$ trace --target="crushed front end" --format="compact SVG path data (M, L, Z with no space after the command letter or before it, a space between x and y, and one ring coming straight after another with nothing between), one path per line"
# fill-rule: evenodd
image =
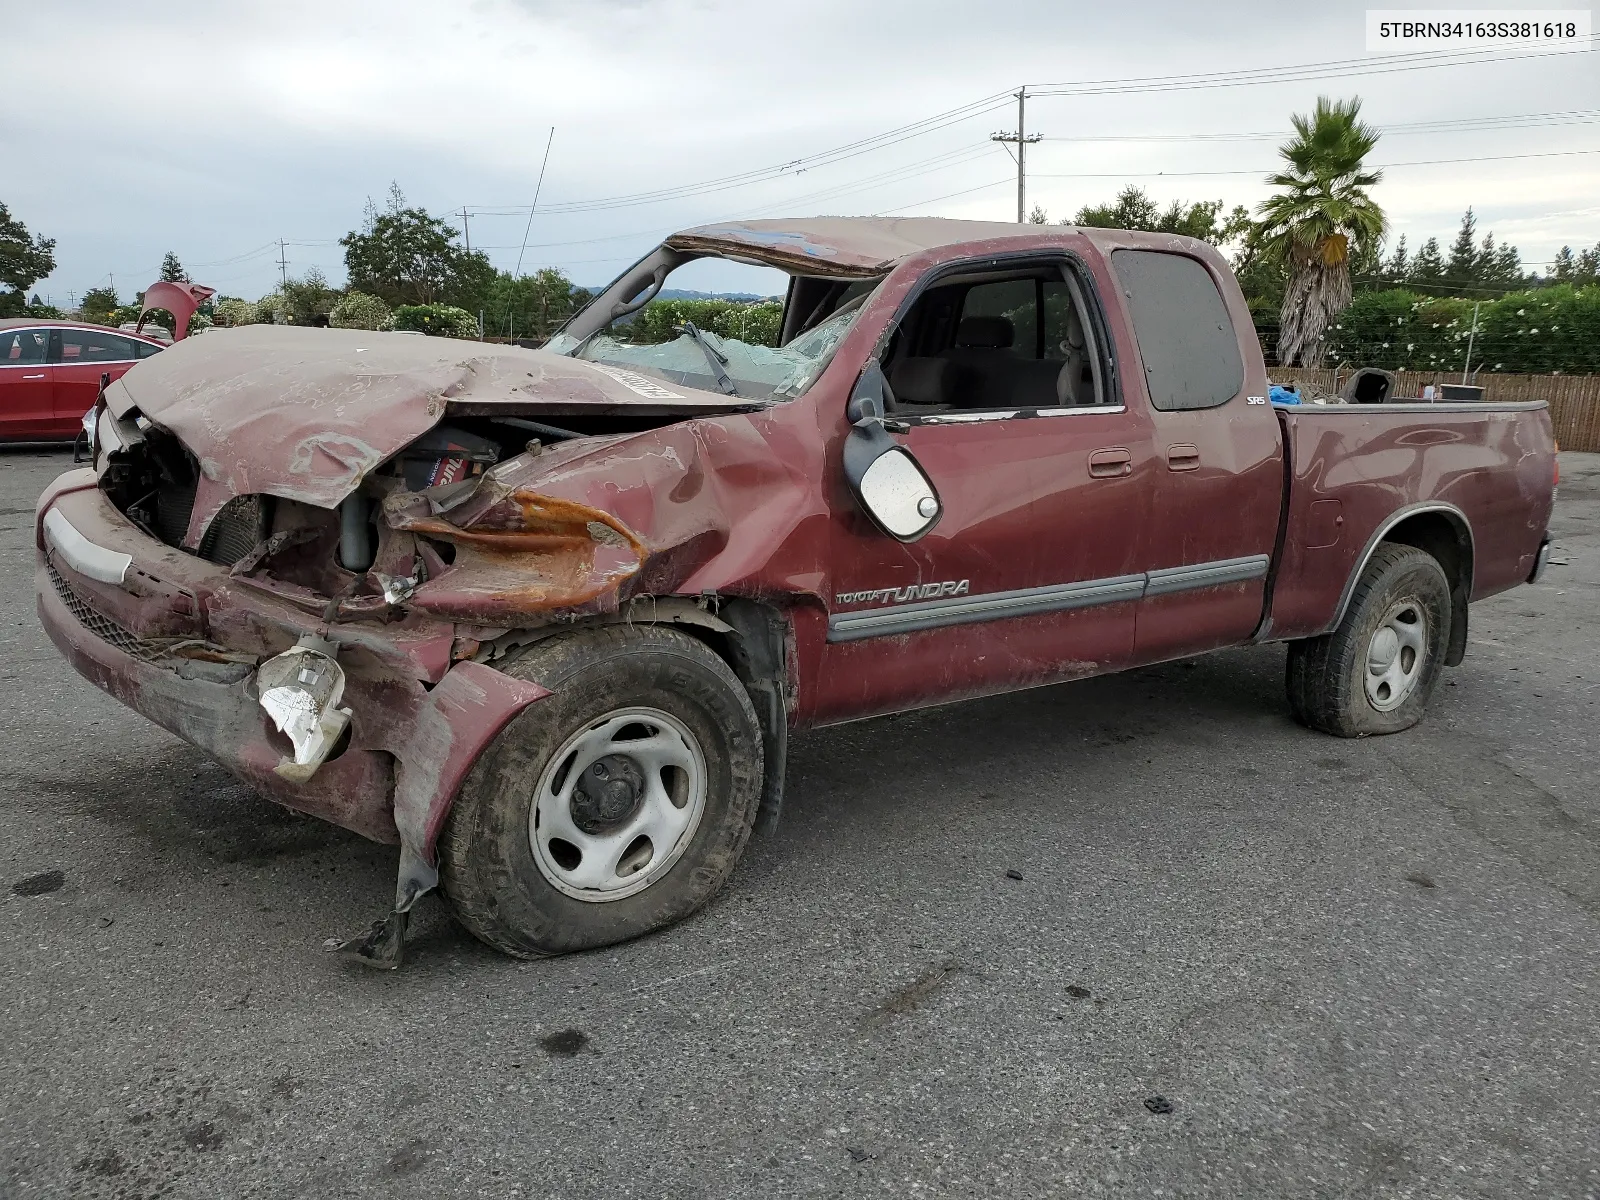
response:
M457 788L483 749L513 716L548 693L488 665L495 638L618 608L646 564L646 547L624 523L601 509L501 482L544 451L539 429L581 441L583 436L525 420L446 416L449 400L485 382L482 363L406 362L418 350L402 343L386 365L347 337L339 352L355 362L284 407L274 425L237 385L240 353L230 354L232 396L218 393L215 370L199 364L210 405L176 379L137 373L110 386L87 417L94 468L66 473L43 494L38 506L36 587L39 616L52 640L80 674L109 694L201 749L275 801L401 848L393 919L364 952L396 960L396 922L437 880L434 845ZM305 389L305 382L276 371L257 372L260 391Z

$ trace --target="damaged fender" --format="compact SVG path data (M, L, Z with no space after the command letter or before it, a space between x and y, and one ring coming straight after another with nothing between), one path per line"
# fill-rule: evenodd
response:
M407 912L418 897L438 885L436 840L462 781L482 751L518 712L552 693L537 684L515 679L483 664L465 660L455 665L440 683L431 690L412 724L410 752L400 763L394 798L394 819L401 838L401 855L394 910Z

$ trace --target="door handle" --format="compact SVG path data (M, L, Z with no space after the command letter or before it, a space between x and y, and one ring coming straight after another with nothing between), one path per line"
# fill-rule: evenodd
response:
M1131 451L1123 447L1101 448L1090 453L1088 461L1090 477L1102 478L1126 476L1132 472Z
M1193 444L1175 444L1169 447L1167 454L1168 469L1175 471L1196 470L1200 464L1200 454L1197 446Z
M41 380L47 378L46 374L40 373L42 374L30 375L25 375L21 377L24 381L33 380Z

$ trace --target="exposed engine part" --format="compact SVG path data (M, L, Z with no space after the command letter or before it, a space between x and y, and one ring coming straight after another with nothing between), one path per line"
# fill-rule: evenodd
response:
M242 495L228 501L208 525L199 547L200 556L217 564L231 567L242 560L266 539L270 525L270 498L262 495Z
M410 490L416 491L460 482L481 474L500 459L501 447L497 442L453 426L440 426L426 433L408 446L397 460L396 472L402 476Z
M385 602L392 605L399 604L410 598L421 581L419 575L396 578L379 572L374 575L381 588Z
M374 545L369 502L363 494L355 491L339 505L340 522L339 563L348 570L358 572L367 570L374 560Z
M579 439L587 435L543 423L522 418L502 417L495 419L495 423L512 427L541 435L542 438L548 438L559 441Z

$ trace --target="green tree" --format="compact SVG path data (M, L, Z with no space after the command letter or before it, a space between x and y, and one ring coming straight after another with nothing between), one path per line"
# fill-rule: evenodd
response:
M1411 267L1406 236L1401 234L1390 257L1384 263L1380 271L1380 276L1385 282L1402 283L1407 279Z
M89 289L84 295L80 308L83 319L91 323L108 324L121 303L114 289L108 286Z
M190 282L189 277L174 251L169 250L164 256L160 271L160 280L167 282Z
M1476 243L1476 218L1470 206L1464 214L1457 236L1451 247L1444 269L1444 281L1459 291L1467 289L1477 281L1479 269L1479 253Z
M1187 203L1175 200L1164 210L1141 187L1130 185L1121 191L1111 204L1084 206L1068 223L1078 226L1172 233L1196 238L1221 246L1245 234L1251 225L1247 209L1239 205L1224 215L1224 202L1220 200Z
M379 297L392 306L454 304L476 310L483 303L495 273L486 255L457 246L454 226L419 207L407 207L398 184L392 184L386 209L381 212L369 201L363 227L341 238L350 287Z
M54 249L56 240L30 234L22 222L12 217L7 206L0 202L0 317L20 315L26 307L26 293L38 280L50 275L55 266Z
M1360 99L1335 102L1320 96L1312 114L1292 117L1296 136L1279 149L1288 167L1267 179L1279 191L1259 206L1261 247L1266 256L1283 267L1287 278L1281 307L1277 353L1280 363L1316 366L1322 362L1327 329L1352 298L1350 259L1369 243L1381 242L1387 226L1386 217L1367 190L1382 180L1381 171L1365 169L1364 161L1379 139L1377 131L1359 120Z
M306 326L325 324L341 294L329 285L319 269L312 267L301 278L288 280L281 290L282 297L288 323Z
M1443 281L1445 265L1437 238L1431 236L1423 244L1414 258L1411 269L1406 281L1414 287L1436 287Z
M558 268L543 268L534 274L514 278L509 273L499 272L490 284L483 304L485 327L488 332L497 336L547 337L574 312L572 284Z

